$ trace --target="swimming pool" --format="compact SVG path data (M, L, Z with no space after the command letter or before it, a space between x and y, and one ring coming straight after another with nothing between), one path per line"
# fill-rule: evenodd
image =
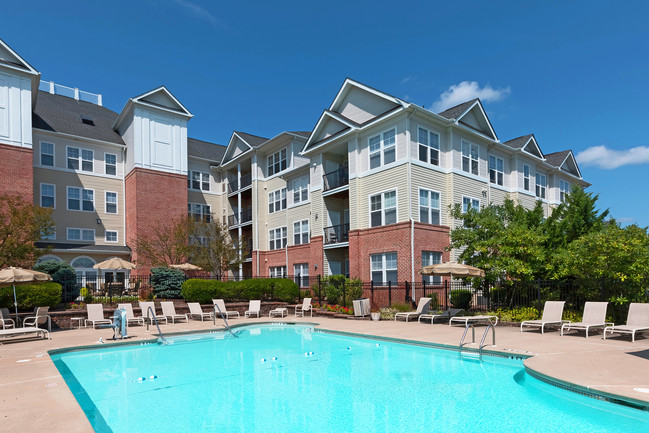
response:
M333 334L302 326L265 325L240 328L237 338L222 332L171 338L169 346L152 343L53 353L52 358L96 431L114 433L157 431L192 432L210 431L229 432L412 432L434 431L459 432L634 432L647 431L649 413L576 394L544 383L526 374L521 360L485 355L482 361L447 350Z

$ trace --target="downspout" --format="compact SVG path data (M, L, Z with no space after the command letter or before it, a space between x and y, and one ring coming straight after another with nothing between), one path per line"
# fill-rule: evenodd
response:
M415 268L414 245L414 220L412 214L412 160L411 149L412 145L410 127L410 118L414 113L414 109L406 118L406 136L407 162L408 172L407 176L408 200L408 218L410 222L411 235L410 238L411 268L411 282L415 282ZM412 299L415 300L414 289L411 292Z
M254 182L252 190L253 192L253 204L256 208L257 211L254 220L254 236L253 251L255 247L257 248L256 259L256 274L258 278L260 266L259 263L259 254L260 250L259 241L259 233L258 224L259 214L258 191L258 179L257 152L255 149L252 156L251 165L251 182L255 181ZM254 167L254 178L252 172ZM254 160L254 166L252 163Z

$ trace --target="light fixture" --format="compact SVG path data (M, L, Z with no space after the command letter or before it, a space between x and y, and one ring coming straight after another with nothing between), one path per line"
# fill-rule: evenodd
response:
M99 226L102 222L103 221L99 218L97 218L96 221Z

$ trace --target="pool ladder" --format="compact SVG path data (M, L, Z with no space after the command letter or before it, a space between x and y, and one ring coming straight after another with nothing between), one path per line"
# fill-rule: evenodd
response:
M219 306L215 302L214 306L214 310L213 321L214 325L216 325L216 314L217 310L223 319L226 327L229 332L235 337L238 338L238 335L232 331L226 319L226 314L225 314L221 311Z
M484 343L490 329L491 329L492 333L492 345L496 346L495 328L493 323L489 322L486 327L482 337L480 343L478 350L479 355L479 359L482 360L483 349L486 345ZM472 331L472 343L475 343L475 323L468 323L467 321L464 332L460 341L459 348L459 352L461 356L462 352L463 345L470 344L464 342L467 332L470 327Z
M166 339L160 329L157 321L155 313L150 305L147 310L147 314L146 318L147 322L147 331L149 331L149 326L151 321L150 319L152 318L157 328L159 337L159 342L163 344L167 344L168 343ZM148 314L151 313L151 316Z

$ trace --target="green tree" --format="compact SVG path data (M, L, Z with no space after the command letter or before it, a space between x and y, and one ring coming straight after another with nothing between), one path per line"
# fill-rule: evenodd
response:
M47 273L51 276L53 281L61 285L64 291L71 291L76 286L77 280L76 270L72 266L67 263L54 260L49 260L37 264L34 266L34 270Z
M189 219L188 224L189 237L190 241L188 247L187 256L193 264L200 266L204 270L220 276L228 270L237 268L245 258L247 251L243 243L237 239L232 239L226 227L216 220L206 221Z
M54 224L51 218L52 209L36 206L17 195L0 194L0 269L9 266L15 266L30 267L39 256L43 254L46 250L36 247L34 243L54 233Z

